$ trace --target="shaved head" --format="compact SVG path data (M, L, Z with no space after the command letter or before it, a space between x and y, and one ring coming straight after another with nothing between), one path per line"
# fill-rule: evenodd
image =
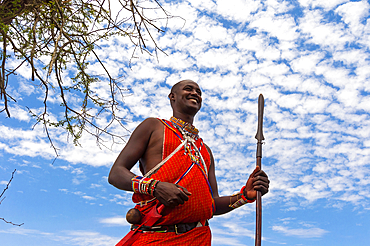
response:
M185 82L192 82L196 83L194 81L187 79L188 80L183 80L178 82L172 86L170 94L176 92L181 84Z

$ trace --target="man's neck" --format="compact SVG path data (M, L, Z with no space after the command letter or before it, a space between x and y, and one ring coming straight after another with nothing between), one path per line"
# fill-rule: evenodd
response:
M173 116L177 118L182 120L191 124L193 124L194 116L192 116L190 115L177 112L173 112Z

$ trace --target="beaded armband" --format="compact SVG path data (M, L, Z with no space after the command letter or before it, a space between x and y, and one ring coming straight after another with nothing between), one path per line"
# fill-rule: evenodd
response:
M161 181L150 178L147 178L139 176L136 176L131 179L132 183L132 188L134 192L135 193L139 193L154 196L154 191L157 185L157 184Z
M233 196L237 196L237 201L233 204L231 204L231 196L230 199L230 203L229 207L233 208L234 209L239 207L248 203L252 203L256 200L255 199L251 200L248 200L248 199L244 197L243 193L244 193L245 186L243 186L240 191L236 194L232 195ZM239 200L238 197L240 194L241 198Z

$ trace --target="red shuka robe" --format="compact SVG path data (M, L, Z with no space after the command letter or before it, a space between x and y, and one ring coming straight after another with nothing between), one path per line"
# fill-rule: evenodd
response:
M202 171L203 166L200 161L198 165L194 165L188 174L182 178L178 184L184 187L192 194L185 203L174 208L165 208L162 214L164 216L154 225L172 225L181 223L202 222L213 217L213 199L209 184L208 179ZM149 232L143 233L133 245L164 245L168 246L201 245L211 245L211 234L209 226L195 228L189 232L178 235L173 232L162 233L156 232ZM182 148L171 158L155 173L150 177L161 181L175 183L185 172L190 167L192 163L190 156L185 152L184 148ZM165 124L162 160L172 153L181 143L181 141L178 136L182 136L180 132L168 121L161 121ZM210 156L201 138L198 138L195 143L201 154L207 167L207 173L210 166ZM155 200L143 206L137 205L135 208L139 209L144 216L152 207L159 202ZM135 193L132 199L136 203L154 198L146 195Z

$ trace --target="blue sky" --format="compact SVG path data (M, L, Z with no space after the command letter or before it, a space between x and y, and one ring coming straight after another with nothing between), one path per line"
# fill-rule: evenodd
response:
M242 186L255 165L257 110L257 96L262 92L265 100L263 167L271 179L270 193L263 198L263 245L302 245L306 246L349 245L367 245L370 231L370 173L369 169L370 155L370 50L370 5L368 1L329 0L267 1L237 0L229 1L194 0L190 1L169 1L162 5L173 15L183 17L171 19L165 34L155 34L159 45L169 56L159 53L158 60L143 53L129 65L132 48L129 41L121 37L102 42L98 52L113 76L125 76L121 86L131 89L124 99L120 115L126 119L125 126L131 131L146 117L170 118L172 112L167 98L171 85L182 79L191 79L199 83L204 93L203 107L194 122L204 140L211 148L215 158L217 179L221 195L230 195ZM40 90L30 83L29 67L21 67L18 77L12 78L9 91L17 97L19 103L11 105L12 118L0 117L0 185L5 188L13 170L18 169L0 205L0 216L15 223L25 223L20 228L0 222L1 245L7 246L24 244L42 246L55 245L104 246L113 245L127 233L129 227L124 218L127 210L133 207L129 193L115 189L106 182L111 165L125 144L114 144L112 150L97 147L95 139L86 133L81 140L82 147L75 147L62 130L54 129L51 134L60 151L60 157L52 164L55 155L41 127L32 128L34 121L27 113L26 105L37 111L41 107ZM213 245L254 245L255 204L245 206L226 215L213 218L210 223L213 234ZM92 59L91 73L101 74L101 67ZM112 126L113 133L128 134L117 126ZM105 96L107 88L102 85L95 89ZM54 100L51 107L59 105L59 98L51 96ZM103 125L106 120L103 116L99 124ZM135 166L133 172L140 173Z

